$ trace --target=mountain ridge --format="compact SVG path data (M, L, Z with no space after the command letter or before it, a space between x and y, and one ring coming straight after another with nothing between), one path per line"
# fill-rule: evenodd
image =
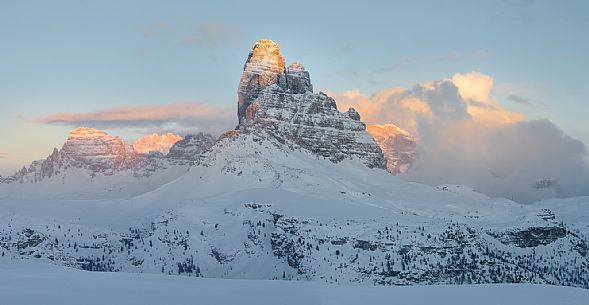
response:
M212 135L200 132L194 135L186 135L183 139L176 141L177 135L147 138L151 143L142 143L143 147L148 149L150 153L140 153L117 136L112 136L104 131L87 127L79 127L71 131L61 149L55 148L51 154L45 159L34 161L28 167L24 167L13 175L0 179L0 194L22 198L32 197L83 198L123 197L141 194L175 179L187 171L196 161L201 153L210 148L216 140ZM159 151L153 151L153 148L168 150L170 139L174 142L166 155ZM36 184L35 191L31 192L29 184Z

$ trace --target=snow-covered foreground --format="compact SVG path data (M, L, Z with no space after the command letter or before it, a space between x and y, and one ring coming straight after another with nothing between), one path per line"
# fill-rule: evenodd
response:
M589 290L576 288L541 285L516 284L408 286L378 287L334 285L312 282L251 280L206 279L190 277L129 273L106 273L90 272L43 264L18 261L0 260L0 292L2 304L61 304L140 304L144 305L155 304L226 304L230 305L241 304L307 304L451 304L455 305L466 304L508 304L559 305L586 304L589 300Z

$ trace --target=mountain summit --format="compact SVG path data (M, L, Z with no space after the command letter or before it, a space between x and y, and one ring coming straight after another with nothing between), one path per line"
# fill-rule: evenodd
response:
M139 153L146 154L152 152L158 152L166 155L174 144L183 139L182 136L171 133L168 133L160 135L159 134L153 133L138 140L133 143L133 148Z
M61 149L55 148L46 159L34 161L13 175L0 179L0 193L6 196L21 197L33 197L86 198L123 197L137 195L158 187L182 175L194 164L201 154L214 144L215 139L212 135L203 133L188 135L184 138L170 133L162 135L152 134L137 141L132 145L127 144L120 137L111 135L104 131L87 127L80 127L71 131ZM38 183L34 192L30 191L29 183Z
M279 75L284 71L285 61L281 54L279 45L271 40L258 40L252 49L245 64L243 73L239 84L238 93L238 117L240 125L245 121L245 113L251 102L255 100L263 89L273 84L277 83Z
M305 149L318 156L337 162L346 159L359 159L370 168L386 168L386 162L380 147L366 131L366 126L360 119L360 115L352 108L343 113L337 109L335 100L323 93L314 93L309 74L301 63L294 63L285 68L284 59L277 44L270 40L259 40L255 44L246 61L238 90L238 129L242 132L268 136L287 146Z

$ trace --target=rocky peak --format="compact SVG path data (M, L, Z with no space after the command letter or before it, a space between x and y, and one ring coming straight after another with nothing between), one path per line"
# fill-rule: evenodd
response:
M169 169L173 176L184 171L177 172L174 168L187 168L197 160L202 152L208 149L214 144L215 140L212 135L201 133L194 135L188 135L184 139L177 141L180 136L172 134L156 135L147 136L144 141L139 141L135 143L141 153L137 152L132 145L128 145L119 136L111 136L107 132L91 128L81 127L71 131L61 150L56 149L45 159L32 162L30 166L25 167L13 175L0 179L1 184L32 182L30 183L41 182L47 179L64 179L71 170L84 170L92 177L99 175L113 175L118 172L127 171L137 178L150 176L157 171ZM164 156L163 150L169 150L169 154Z
M68 138L59 153L60 157L69 159L73 165L99 171L107 169L114 169L120 167L134 155L136 154L132 147L128 145L118 136L110 136L107 132L91 128L81 127L71 131Z
M63 174L70 168L88 169L92 175L99 173L107 174L111 174L118 170L130 168L136 164L139 160L138 156L132 147L126 144L121 138L112 136L104 131L92 128L85 127L81 127L70 131L69 135L61 150L54 148L53 152L44 160L33 161L29 167L25 167L13 175L5 179L3 183L26 182L37 182Z
M346 113L350 118L356 121L360 121L360 115L354 108L350 107Z
M416 147L416 140L406 131L393 124L385 124L383 125L373 125L367 126L366 130L370 133L381 148L385 157L387 160L387 167L388 171L394 174L404 173L415 159Z
M335 163L345 159L360 159L369 167L386 168L386 161L380 148L365 130L365 124L361 122L359 114L353 109L345 113L338 111L335 100L323 93L314 93L309 74L300 63L293 63L284 69L284 60L277 45L270 41L258 41L251 51L245 66L238 92L238 100L239 130L244 132L268 135L282 143L292 147L305 149L316 155L327 158Z
M93 138L109 138L111 137L107 132L100 130L92 128L86 127L80 127L75 129L74 129L69 132L69 139Z
M255 100L261 90L268 86L278 82L278 76L284 71L285 63L284 59L281 54L279 45L271 40L258 40L253 47L248 57L244 66L244 70L238 88L238 117L240 126L245 119L246 110L253 100Z
M289 65L282 74L280 74L278 83L282 87L295 94L301 94L307 92L313 92L313 88L310 79L310 75L300 63L295 62Z
M136 141L132 145L136 152L143 154L147 154L151 152L158 152L164 155L168 154L171 147L177 142L183 139L182 136L171 133L162 134L162 135L154 133L153 134L143 137Z
M201 132L193 135L187 135L181 140L177 142L171 147L167 156L166 157L170 160L177 163L192 163L205 151L212 147L215 142L215 138L210 134Z

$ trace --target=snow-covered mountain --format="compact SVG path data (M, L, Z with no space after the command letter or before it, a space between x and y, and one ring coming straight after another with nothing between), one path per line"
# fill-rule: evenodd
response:
M170 149L166 157L170 162L183 165L191 165L195 163L203 152L212 147L216 140L213 136L207 133L199 132L200 133L187 135L183 139L176 142Z
M43 160L34 161L29 167L25 167L13 175L2 179L0 183L0 195L6 197L29 198L84 198L93 199L107 197L127 197L137 195L158 187L182 175L196 160L202 152L210 148L215 140L211 135L202 133L195 135L187 135L184 140L173 134L148 136L134 143L142 150L149 153L138 152L133 145L129 145L117 136L112 136L101 130L81 126L71 131L61 149L55 148L52 154ZM168 149L171 153L163 154Z
M74 305L134 304L149 305L173 304L178 305L192 304L225 305L245 304L266 305L317 305L324 304L355 305L363 303L374 305L397 303L416 305L446 304L459 305L519 305L523 304L546 305L562 304L577 305L584 305L589 298L589 290L576 288L526 284L515 285L503 284L481 285L455 285L379 287L365 286L335 285L309 282L238 280L199 278L179 276L97 272L89 272L34 262L14 262L0 258L0 285L3 289L2 300L3 304L18 305L45 304Z
M589 198L578 198L524 205L505 199L490 198L456 186L435 188L402 180L388 172L384 155L353 109L343 113L337 111L335 101L324 94L312 92L309 74L298 64L285 67L278 45L270 41L258 41L247 60L238 93L238 127L220 137L212 146L194 159L194 166L180 176L148 192L110 200L76 200L0 199L0 249L7 259L27 258L94 271L117 271L174 274L200 277L305 280L366 285L454 284L477 283L542 283L589 288L589 267L587 239L589 232ZM182 148L182 141L193 141L186 138L170 149L186 156L191 150Z
M147 136L141 138L134 142L132 145L135 151L141 154L147 154L151 152L158 152L164 155L168 154L171 147L178 141L182 140L182 136L171 133L162 134L162 135L154 133Z
M413 136L408 132L393 124L384 124L382 125L371 125L367 126L366 131L369 132L381 148L387 161L387 169L394 175L406 172L416 157L416 148L417 142Z
M271 40L262 40L257 42L248 56L238 90L238 106L239 132L255 134L264 139L275 140L282 145L292 149L301 148L311 152L315 155L336 162L349 158L358 158L369 167L386 168L386 162L380 148L369 134L365 132L366 127L353 107L344 113L339 112L333 99L322 93L314 93L308 73L300 63L294 63L285 68L284 59L280 54L278 45Z
M102 174L107 175L111 175L118 171L132 168L141 161L139 154L129 145L126 144L121 138L112 136L103 131L91 128L81 127L71 131L61 150L55 148L52 154L44 160L34 161L29 168L24 168L11 177L13 182L39 182L43 180L58 177L62 178L66 171L71 168L85 169L93 175Z

